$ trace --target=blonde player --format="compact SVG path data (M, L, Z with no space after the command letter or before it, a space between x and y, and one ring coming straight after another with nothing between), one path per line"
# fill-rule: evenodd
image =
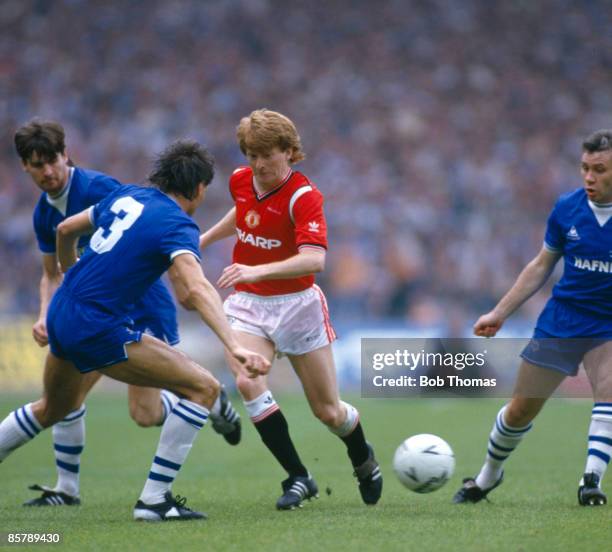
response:
M200 247L204 248L218 240L237 235L232 264L225 268L217 284L223 288L235 287L235 292L224 303L225 311L242 344L272 361L276 353L286 355L299 378L314 415L345 443L364 503L375 505L382 493L382 476L371 446L366 442L356 409L339 398L331 344L336 338L330 319L324 294L314 282L314 274L323 270L327 248L326 225L321 192L301 173L291 167L304 158L298 133L291 120L277 112L261 108L242 119L236 131L239 145L248 162L248 166L238 168L232 175L229 186L235 205L222 220L201 236ZM268 388L266 376L249 379L228 354L227 361L234 374L248 413L264 443L289 475L282 483L283 494L277 502L277 509L286 510L300 506L303 500L317 496L317 486L301 460L292 442L286 420Z

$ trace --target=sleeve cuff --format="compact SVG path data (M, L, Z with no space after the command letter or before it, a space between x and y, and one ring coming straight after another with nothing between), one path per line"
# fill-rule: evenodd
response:
M543 245L545 249L546 249L551 252L558 253L564 251L560 248L557 248L552 246L545 241L544 241Z
M193 251L188 249L182 249L174 251L170 255L170 260L173 261L177 256L185 254L190 254L194 256L198 261L199 262L201 261L201 257Z

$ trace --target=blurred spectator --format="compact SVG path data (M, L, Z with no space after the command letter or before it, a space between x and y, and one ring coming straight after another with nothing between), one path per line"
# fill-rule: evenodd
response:
M240 117L261 106L289 114L301 130L307 157L303 169L325 193L331 244L327 271L322 277L335 319L369 317L444 319L449 304L467 318L491 307L541 245L546 217L557 194L582 184L575 161L581 138L595 128L612 127L612 13L609 2L561 0L490 2L486 0L336 0L296 3L279 0L155 0L124 2L117 0L3 0L0 4L0 307L1 313L35 313L40 272L31 221L37 191L22 173L11 142L14 129L34 115L58 120L66 126L69 152L75 163L100 169L126 182L144 181L152 155L175 137L193 137L206 143L216 156L219 170L198 223L205 228L232 205L226 187L228 171L243 161L233 134ZM214 279L229 259L227 247L218 247L205 254L208 275Z

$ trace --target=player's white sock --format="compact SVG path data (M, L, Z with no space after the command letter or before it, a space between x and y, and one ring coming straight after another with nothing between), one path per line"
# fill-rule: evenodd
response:
M167 390L163 389L160 394L160 398L162 405L162 418L158 424L159 426L163 425L166 420L168 416L172 411L179 400L179 397L173 393Z
M72 411L64 419L53 426L52 431L58 478L55 490L75 497L79 496L79 482L80 456L83 450L85 441L85 418L86 408L83 404L79 409Z
M589 431L588 452L586 466L584 472L589 473L593 472L600 476L600 484L612 456L612 403L607 403L599 402L594 404Z
M157 504L164 501L164 495L170 488L178 472L185 460L199 431L207 421L209 410L182 397L177 403L164 423L155 457L152 464L151 470L140 497L145 504Z
M330 431L340 437L345 437L351 433L355 428L359 420L359 413L356 408L349 404L343 401L340 401L341 406L345 407L346 413L346 419L339 427L335 428L329 427Z
M12 412L0 423L0 462L6 458L10 453L35 437L43 429L33 414L31 409L32 403L28 403Z
M244 401L245 407L250 418L253 423L256 423L261 421L278 410L280 409L271 392L267 390L256 398L250 401Z
M476 483L481 489L485 490L491 488L500 478L503 468L503 464L520 442L524 436L532 427L531 422L526 426L519 428L509 427L504 420L504 415L507 405L505 405L499 412L490 434L486 459L484 464L480 472L476 478Z

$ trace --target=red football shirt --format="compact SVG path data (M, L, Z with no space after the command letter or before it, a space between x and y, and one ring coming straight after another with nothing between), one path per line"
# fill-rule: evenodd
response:
M301 173L293 171L275 188L261 195L254 188L252 170L248 167L237 168L230 179L230 191L236 205L236 229L238 237L233 253L233 262L252 266L284 260L298 254L299 249L306 247L327 249L326 223L323 211L323 197L319 190ZM298 292L311 287L314 283L314 275L307 275L297 278L268 280L252 283L240 283L235 286L236 291L244 291L261 295L277 295Z

